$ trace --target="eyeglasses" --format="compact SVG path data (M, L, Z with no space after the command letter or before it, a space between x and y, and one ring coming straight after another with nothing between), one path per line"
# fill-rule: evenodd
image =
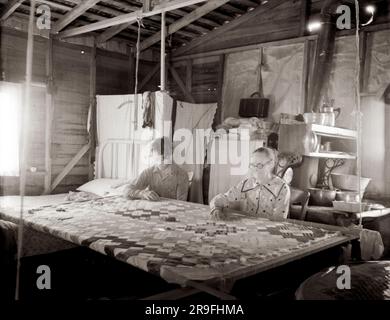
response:
M252 163L248 166L251 168L262 169L268 164L273 161L271 160L268 161L263 164L260 163L256 164L252 164Z

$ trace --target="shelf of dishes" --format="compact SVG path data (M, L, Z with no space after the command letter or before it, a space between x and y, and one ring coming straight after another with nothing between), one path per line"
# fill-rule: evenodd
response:
M349 139L353 140L357 139L357 131L349 129L334 127L326 126L315 124L306 124L311 130L311 131L320 136L331 137L343 139Z
M334 159L356 160L356 154L349 153L343 152L331 151L327 151L329 152L311 152L302 154L305 156L319 158Z
M284 152L292 152L299 153L305 156L321 158L344 159L356 159L356 154L345 152L341 150L330 150L330 148L322 148L325 146L321 146L321 141L322 137L329 137L343 139L355 140L357 136L356 131L342 128L332 127L315 124L281 124L279 130L279 151Z

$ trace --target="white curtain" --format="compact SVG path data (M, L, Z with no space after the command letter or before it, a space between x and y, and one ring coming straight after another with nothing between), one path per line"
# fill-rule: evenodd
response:
M102 152L101 160L97 157L97 166L102 178L119 178L132 179L136 177L151 164L149 156L149 144L152 139L162 134L164 124L171 129L171 120L173 100L167 94L160 92L155 92L155 98L154 129L148 128L142 129L144 112L143 107L145 94L138 94L136 99L135 95L121 95L97 96L97 114L98 148L97 153ZM133 143L111 143L113 140L126 142L133 141Z
M211 104L193 104L177 101L177 108L175 128L175 135L177 134L179 129L190 130L187 132L192 134L191 139L185 140L185 149L184 164L181 166L188 172L192 172L193 176L190 191L190 201L199 203L203 203L203 191L202 184L204 163L209 136L202 135L207 132L206 130L211 128L217 107L217 103Z
M22 91L20 85L4 82L0 82L0 176L19 176L19 140L21 116L21 97Z

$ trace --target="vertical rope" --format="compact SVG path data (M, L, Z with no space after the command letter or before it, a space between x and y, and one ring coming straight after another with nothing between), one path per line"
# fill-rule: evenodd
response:
M135 137L134 134L137 129L138 111L138 79L139 69L140 51L141 31L141 27L143 27L142 18L140 15L137 19L138 29L137 33L136 52L135 75L134 101L134 116L133 121L131 121L129 137L133 142L130 146L131 150L131 163L136 164L135 166L132 166L132 170L131 175L133 177L137 175L138 171L138 162L135 158L137 145L135 145L134 141Z
M355 35L356 39L356 60L355 73L356 71L355 80L355 87L356 115L357 137L356 141L357 153L357 167L358 185L357 187L359 194L360 213L363 211L361 191L362 162L361 158L362 150L362 124L361 101L361 92L360 84L361 72L360 49L360 37L359 33L360 29L359 6L359 1L355 0L356 22L356 31ZM360 215L359 222L359 226L362 227L362 215Z
M29 23L27 46L26 63L26 75L24 93L24 99L23 103L24 105L22 119L21 137L20 160L20 186L19 184L20 192L20 213L18 226L17 249L17 264L16 277L15 300L19 300L20 296L20 278L21 258L23 246L23 234L24 224L23 220L24 206L24 202L26 179L26 165L27 143L27 136L29 124L29 115L31 92L32 72L34 37L33 31L34 31L35 4L35 0L31 0L30 8Z

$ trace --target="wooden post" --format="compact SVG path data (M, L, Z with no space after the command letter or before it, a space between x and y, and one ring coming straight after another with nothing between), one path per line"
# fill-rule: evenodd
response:
M218 103L217 110L215 115L213 127L215 128L218 125L222 123L224 115L223 112L223 83L224 79L225 61L225 55L223 54L221 55L220 56L219 66L218 77L218 86L217 90L218 96Z
M166 91L166 66L165 62L166 46L166 15L164 10L161 15L161 66L160 70L161 68L160 76L161 74L160 83L160 87L161 91Z
M308 18L310 14L310 0L301 0L301 4L300 21L301 23L300 28L300 32L299 36L305 36L307 32L307 28Z
M92 180L94 177L94 169L96 157L95 152L96 154L97 138L97 114L96 107L97 109L96 94L96 39L94 39L94 44L91 52L90 65L90 126L89 139L90 143L89 156L89 180Z
M305 112L309 112L308 103L307 101L308 97L308 88L310 69L310 40L305 40L304 47L304 57L303 64L302 79L302 83L301 104L301 111Z
M53 106L54 103L53 98L54 91L53 70L53 40L51 35L47 43L46 60L46 75L47 79L46 98L46 113L45 136L45 169L44 190L44 194L50 194L51 190L52 162L51 154L52 150L52 129L54 109Z
M130 88L129 93L131 93L131 94L135 92L135 78L136 60L135 53L133 47L129 48L129 86Z
M192 75L193 71L192 64L192 60L190 59L189 58L186 62L186 83L187 91L191 93L192 91Z
M364 31L363 30L360 34L360 45L361 45L360 49L361 73L360 86L362 94L363 93L367 93L368 90L367 85L368 87L368 82L369 74L371 67L370 62L371 64L371 58L370 56L372 52L371 50L372 48L372 42L373 38L371 33Z

